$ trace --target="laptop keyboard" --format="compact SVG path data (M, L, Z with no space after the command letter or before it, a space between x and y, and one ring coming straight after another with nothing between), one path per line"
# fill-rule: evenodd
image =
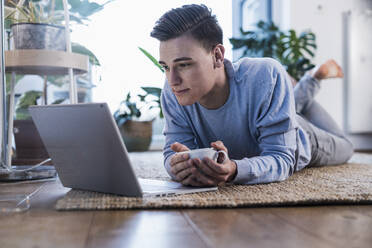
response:
M146 179L138 179L140 184L143 191L158 191L156 190L162 191L169 190L180 189L184 188L183 186L178 183L174 182L165 181Z

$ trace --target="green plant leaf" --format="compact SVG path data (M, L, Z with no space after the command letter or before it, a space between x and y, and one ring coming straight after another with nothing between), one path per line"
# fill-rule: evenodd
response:
M21 97L17 106L16 111L16 119L29 119L31 118L28 112L28 107L37 104L37 99L41 97L43 93L40 91L26 91Z
M158 98L160 98L161 93L162 89L157 87L141 87L141 89L143 89L146 93L157 97Z
M155 58L148 52L144 49L140 47L138 47L141 52L153 62L155 66L157 66L163 73L164 71L164 69L163 68Z
M283 65L291 76L298 80L305 72L313 67L311 63L310 58L314 57L317 46L316 45L316 38L315 34L308 30L303 32L301 32L298 36L295 30L282 31L272 22L259 21L256 25L256 29L245 31L240 28L241 36L243 37L229 39L234 49L243 48L243 53L242 57L246 56L257 57L267 56L279 60Z
M301 48L306 51L311 57L314 57L315 56L313 52L309 49L306 47Z
M36 105L37 104L36 100L42 96L42 92L41 91L37 91L31 90L33 91L28 91L24 93L21 97L19 101L20 101L18 105L19 108L27 108L32 105Z
M116 111L115 111L113 116L118 126L121 126L122 125L127 121L131 119L129 115L126 113L122 113L118 110Z
M233 49L238 49L244 47L246 44L246 40L242 39L240 39L230 38L229 40L232 45L233 45Z
M19 18L15 19L14 14L11 16L7 16L7 19L14 23L23 22L25 21L35 23L47 23L62 24L64 20L64 8L62 0L55 0L53 5L52 1L30 0L26 0L23 6L19 6L14 2L9 0L9 5L12 5L14 9L18 12L22 14ZM88 17L102 10L106 4L115 0L109 0L102 4L99 4L98 2L86 0L68 0L70 20L73 22L80 24L84 24L84 21L89 21Z
M146 95L142 95L138 94L137 96L140 98L140 101L145 102L145 97L146 99L147 93Z
M54 104L59 104L66 100L67 99L58 99L53 102L51 103Z
M78 13L83 17L88 17L102 10L106 4L107 4L113 1L113 0L106 1L106 2L102 4L98 4L97 2L91 2L87 0L68 0L68 1L71 7L69 11Z
M246 36L249 35L255 35L257 34L253 31L244 31L241 26L240 29L239 29L242 35ZM257 26L259 25L258 23Z
M96 56L95 56L93 52L90 51L90 50L83 46L78 43L72 42L71 45L72 52L78 53L89 56L89 59L91 63L95 65L100 66L100 63Z

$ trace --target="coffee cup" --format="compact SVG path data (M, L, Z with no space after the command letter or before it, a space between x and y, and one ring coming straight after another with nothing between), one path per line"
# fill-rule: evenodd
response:
M189 154L190 159L197 158L198 158L201 160L202 160L207 157L216 162L220 154L223 154L224 158L222 162L223 164L228 158L228 156L226 152L222 150L217 151L212 148L204 148L200 149L197 149L180 152L176 153L179 154Z

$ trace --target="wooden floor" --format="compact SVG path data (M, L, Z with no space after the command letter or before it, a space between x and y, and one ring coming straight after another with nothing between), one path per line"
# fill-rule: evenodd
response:
M8 214L0 213L0 247L108 247L284 247L372 247L372 205L356 206L288 207L272 208L207 209L124 211L66 211L62 212L54 210L54 206L57 200L65 194L69 189L63 187L58 181L40 183L0 184L0 195L37 192L31 197L31 207L27 212Z

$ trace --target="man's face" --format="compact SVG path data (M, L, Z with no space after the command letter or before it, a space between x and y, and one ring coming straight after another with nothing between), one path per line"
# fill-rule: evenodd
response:
M213 89L216 78L216 71L214 68L214 57L212 52L207 52L200 43L188 35L184 35L167 41L160 42L160 59L159 63L164 67L168 82L179 103L184 106L193 104L202 100L208 97L208 93Z

